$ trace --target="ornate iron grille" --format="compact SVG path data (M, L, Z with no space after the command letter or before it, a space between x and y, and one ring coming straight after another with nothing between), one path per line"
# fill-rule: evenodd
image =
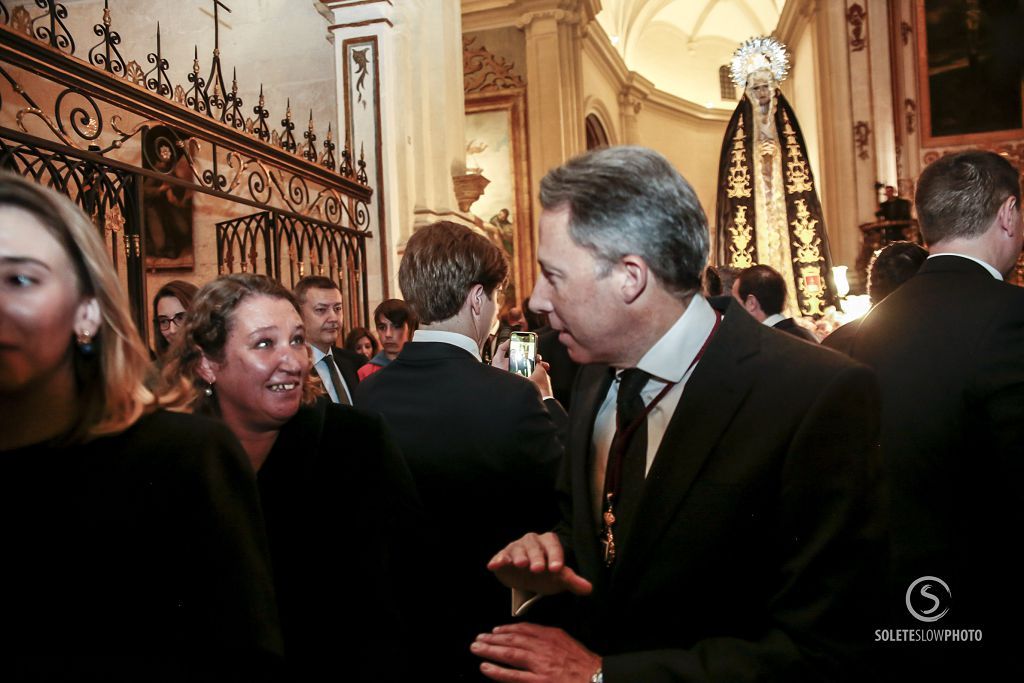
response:
M352 324L364 324L368 316L365 258L371 191L367 186L364 158L353 159L348 139L342 148L338 164L331 125L321 139L316 133L312 115L299 143L289 103L279 131L271 128L262 88L248 118L235 76L228 90L223 75L217 34L209 74L203 79L197 50L188 78L189 88L174 84L162 49L159 25L155 34L155 51L145 56L149 69L123 56L108 0L93 31L101 40L88 50L88 62L75 56L76 43L65 23L69 10L53 0L34 0L9 9L11 3L0 0L0 167L25 175L67 194L85 208L109 241L112 259L127 286L137 324L145 338L148 326L144 268L145 252L143 176L256 210L251 219L269 224L268 238L288 236L289 251L269 243L264 268L255 268L290 285L308 266L333 278L341 285ZM170 130L176 153L188 163L186 175L144 162L143 134L161 125ZM229 272L230 239L221 231L244 219L233 219L217 224L219 271ZM214 13L227 6L214 1ZM245 259L237 252L239 267Z
M361 232L314 220L298 218L272 211L264 211L217 223L217 253L222 273L239 272L264 272L290 288L304 275L324 275L339 283L345 304L345 322L368 319L368 296L365 273L366 245Z

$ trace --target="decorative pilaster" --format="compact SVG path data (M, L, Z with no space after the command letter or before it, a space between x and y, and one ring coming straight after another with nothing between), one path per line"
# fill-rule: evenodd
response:
M379 239L379 271L374 273L375 259L370 259L371 288L383 282L379 291L370 290L371 303L397 294L397 269L401 247L417 225L442 219L471 222L458 208L452 176L465 174L463 85L461 68L451 68L462 63L461 17L458 3L423 3L364 0L349 2L337 0L324 3L334 14L333 32L336 52L339 108L347 112L351 130L339 126L338 145L344 150L351 140L365 141L365 149L349 149L353 165L365 154L365 171L374 190L373 210L381 214L370 222L379 228L373 236Z
M589 11L580 12L575 9L542 9L523 14L516 23L517 27L524 30L527 56L527 98L530 157L533 178L531 184L534 197L540 179L549 169L559 165L584 149L585 141L583 122L582 69L580 64L582 31L593 18Z
M376 244L369 243L366 263L370 300L389 297L390 281L388 274L394 262L389 231L391 199L385 178L385 169L391 165L384 157L385 143L392 133L380 106L382 95L394 86L381 57L393 50L393 10L389 2L367 3L352 7L340 2L326 2L326 6L333 12L334 21L329 28L334 38L338 109L337 144L342 167L355 168L357 158L362 156L368 183L375 193L369 206ZM353 139L362 142L361 149L352 149Z
M916 6L914 0L893 0L890 6L890 24L893 28L894 39L890 43L893 79L892 90L894 102L903 104L897 110L897 114L902 112L903 116L895 116L896 135L900 143L896 158L898 182L894 184L903 198L912 198L915 190L915 180L922 169L920 137L920 129L918 117L917 60L914 21ZM899 39L895 38L897 26Z
M639 133L638 117L654 87L652 83L635 72L630 72L618 96L624 144L637 145L643 143Z

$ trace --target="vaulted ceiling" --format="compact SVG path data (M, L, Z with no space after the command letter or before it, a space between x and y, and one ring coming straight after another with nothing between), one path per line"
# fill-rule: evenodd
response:
M630 69L652 81L657 88L704 106L732 108L736 103L721 99L718 69L729 61L733 52L742 41L750 37L769 34L775 29L786 0L602 0L602 9L597 18Z

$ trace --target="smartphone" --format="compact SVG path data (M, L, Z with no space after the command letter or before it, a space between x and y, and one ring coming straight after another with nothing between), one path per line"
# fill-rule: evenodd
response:
M508 358L509 362L509 371L528 378L533 372L536 364L537 342L537 335L532 332L511 332Z

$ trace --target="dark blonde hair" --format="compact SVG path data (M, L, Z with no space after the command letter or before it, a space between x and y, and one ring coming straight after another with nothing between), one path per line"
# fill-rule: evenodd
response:
M144 383L151 361L131 317L127 297L120 284L99 231L86 214L67 197L19 176L0 172L0 205L13 207L31 214L61 246L72 264L78 285L78 294L82 299L95 298L102 320L93 341L94 352L90 355L73 352L78 412L65 442L74 443L124 431L146 412L156 407L157 400Z
M291 293L279 283L263 275L242 273L222 276L206 285L199 290L186 317L183 329L171 350L162 373L163 381L169 400L173 399L177 406L201 413L219 415L220 411L215 397L207 397L205 390L209 386L197 371L204 356L217 361L223 361L225 344L234 325L234 313L242 302L252 296L264 296L287 301L301 317L299 306ZM309 372L304 382L302 403L311 404L322 391L311 377L316 373Z

